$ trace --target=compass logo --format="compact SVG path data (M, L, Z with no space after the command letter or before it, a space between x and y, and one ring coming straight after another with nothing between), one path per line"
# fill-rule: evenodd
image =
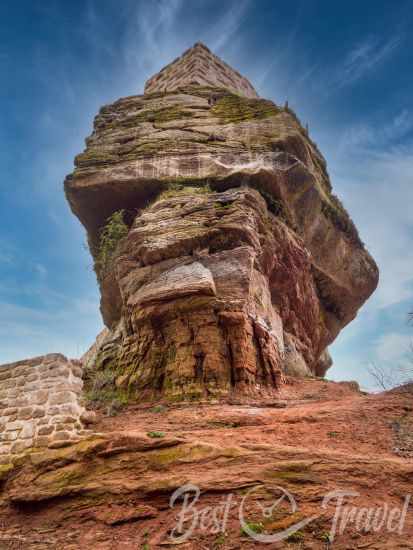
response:
M245 533L258 542L267 543L271 543L284 540L297 531L305 527L319 516L311 516L300 521L279 532L270 534L258 533L251 525L246 518L248 503L254 500L254 495L257 491L262 489L261 485L251 488L243 498L239 508L239 516L240 524L244 533ZM282 507L285 514L286 507L290 509L290 514L295 514L298 509L296 502L293 495L288 490L278 486L273 488L280 493L279 497L269 504L262 504L259 500L256 504L261 510L263 519L267 520L273 517L275 512Z

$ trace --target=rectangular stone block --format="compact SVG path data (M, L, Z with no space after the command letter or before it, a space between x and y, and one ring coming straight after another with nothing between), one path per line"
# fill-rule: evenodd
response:
M20 396L22 397L17 398L13 404L18 407L24 407L29 405L29 398L25 396Z
M37 433L39 436L43 436L52 434L55 428L54 426L43 426L39 428L38 427Z
M20 433L19 437L22 439L24 439L33 438L34 434L34 426L33 422L27 422L24 426Z
M16 367L13 371L13 376L16 377L22 376L24 377L30 374L31 372L31 368L26 366L18 366L20 367Z
M41 407L35 407L33 410L32 417L33 419L42 418L45 416L45 409Z
M17 421L7 423L6 427L6 431L22 430L24 423L21 421L17 420Z
M39 426L48 425L49 423L49 418L46 416L37 420L37 425Z
M60 415L51 419L51 424L59 424L61 423L74 424L77 420L78 419L73 416L64 416Z
M16 441L13 445L11 449L11 452L17 454L24 452L27 449L32 446L33 441L32 439L28 439L26 440L22 440Z
M6 416L8 416L16 414L18 411L19 410L15 407L11 407L4 410L3 413Z
M69 403L73 403L77 401L76 395L74 392L68 391L62 391L57 393L50 396L49 401L50 405L57 405Z
M48 414L52 416L57 415L71 415L78 416L81 414L82 410L78 403L72 403L70 404L57 405L48 408Z
M41 405L46 403L48 399L49 395L49 391L46 389L40 389L38 390L32 394L31 399L31 403L34 405Z
M67 431L59 431L61 432L56 432L53 436L53 440L66 440L71 438L71 432Z
M49 442L49 437L47 436L41 436L34 439L33 444L34 447L44 447L48 446Z
M1 438L0 438L2 442L11 441L15 441L19 435L20 432L18 431L10 431L2 434Z
M18 414L18 419L25 420L29 419L32 417L33 409L32 407L24 407L22 408L21 408Z
M55 390L58 391L72 391L76 393L80 392L82 388L82 385L71 381L67 381L67 382L60 383L55 386Z
M40 377L41 379L50 378L54 378L58 377L65 378L69 377L70 373L70 370L66 367L61 367L57 366L53 368L50 368L46 371L41 374Z
M70 431L70 432L74 430L74 428L73 424L56 424L55 431L58 432L65 431Z

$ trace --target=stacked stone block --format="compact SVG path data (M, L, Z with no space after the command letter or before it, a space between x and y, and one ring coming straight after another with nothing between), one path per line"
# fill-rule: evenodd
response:
M85 412L84 407L79 403L82 387L82 369L80 361L70 360L60 354L50 354L48 355L0 366L0 464L10 463L14 458L31 449L42 448L57 448L65 446L80 439L85 433L81 419Z

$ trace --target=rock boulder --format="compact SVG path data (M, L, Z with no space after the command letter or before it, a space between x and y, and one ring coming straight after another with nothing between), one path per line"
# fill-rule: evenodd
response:
M378 267L365 248L354 225L338 198L333 194L324 158L292 110L259 97L245 78L215 61L216 57L199 44L147 82L144 95L125 98L100 109L85 151L75 158L76 169L65 181L66 194L72 209L86 228L102 294L101 311L110 333L95 354L97 368L112 369L117 385L144 396L163 395L171 399L225 396L234 392L246 394L267 393L277 388L286 375L324 374L328 366L323 353L378 285ZM102 270L103 236L113 213L121 213L125 225Z

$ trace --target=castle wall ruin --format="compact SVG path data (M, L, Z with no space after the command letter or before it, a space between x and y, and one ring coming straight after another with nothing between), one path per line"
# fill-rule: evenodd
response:
M29 449L56 448L65 446L79 439L86 433L81 418L86 411L79 401L83 384L81 362L69 359L60 354L47 355L0 366L0 464L6 464Z

